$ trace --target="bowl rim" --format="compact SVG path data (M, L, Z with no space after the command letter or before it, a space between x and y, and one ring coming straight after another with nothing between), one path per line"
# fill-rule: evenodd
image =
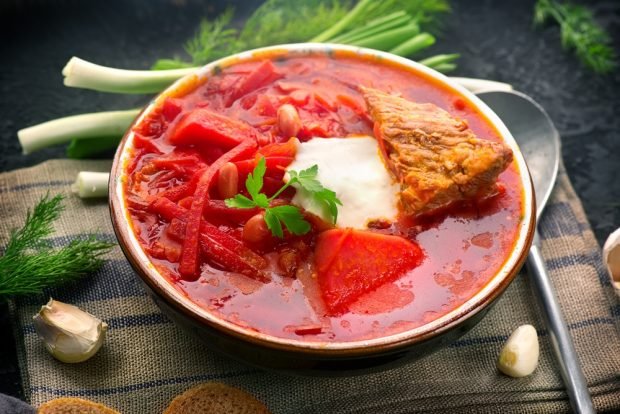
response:
M534 235L535 225L535 202L532 182L523 156L510 132L497 115L482 101L472 93L448 77L417 62L381 51L344 45L320 43L296 43L259 48L235 54L210 63L176 81L149 103L135 119L125 134L116 152L111 170L109 185L109 204L113 227L121 249L144 283L178 312L225 335L271 349L299 352L308 355L338 357L356 357L395 351L433 338L463 323L481 311L502 294L515 277L526 259ZM523 190L523 216L518 226L518 234L511 253L497 272L480 290L461 305L431 322L397 333L369 339L342 342L308 341L279 337L247 329L218 317L196 303L159 273L147 256L129 225L129 218L123 186L123 171L129 159L127 151L133 139L133 127L141 121L168 96L201 84L211 75L226 67L265 56L270 58L321 55L333 56L335 53L347 54L370 61L384 61L430 78L470 102L493 126L513 152Z

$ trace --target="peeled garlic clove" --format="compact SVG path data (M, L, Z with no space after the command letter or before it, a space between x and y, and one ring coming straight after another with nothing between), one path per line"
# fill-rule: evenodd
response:
M603 260L606 266L612 284L615 289L617 294L620 294L620 227L609 236L604 245L603 250Z
M500 353L497 365L500 371L509 376L517 378L529 375L535 370L538 364L539 354L539 345L537 333L535 329L532 325L522 325L515 330L508 339Z
M94 355L101 348L107 329L107 324L96 317L74 306L50 299L33 318L33 322L36 332L43 341L47 349L54 357L63 362L74 363L85 361Z

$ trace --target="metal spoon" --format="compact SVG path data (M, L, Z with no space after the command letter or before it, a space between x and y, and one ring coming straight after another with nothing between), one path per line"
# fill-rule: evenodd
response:
M556 180L560 157L560 138L558 132L547 114L541 106L528 96L514 91L491 91L481 93L477 96L490 106L507 126L516 140L527 163L533 181L537 203L537 218L539 222ZM544 319L573 410L577 413L595 413L593 405L582 370L563 315L541 253L541 242L537 229L527 260L527 267L534 290L542 308Z

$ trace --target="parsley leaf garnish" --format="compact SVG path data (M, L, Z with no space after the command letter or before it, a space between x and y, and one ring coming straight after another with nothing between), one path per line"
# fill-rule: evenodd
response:
M338 214L337 205L342 205L341 201L337 198L336 193L322 186L316 177L318 173L318 165L313 165L313 166L305 170L300 171L299 173L295 171L289 171L290 180L289 180L288 184L296 184L305 190L315 198L315 200L326 207L332 220L332 223L336 223Z
M265 221L268 227L276 237L283 238L283 233L281 223L283 223L292 234L301 235L308 233L312 226L304 219L298 207L290 205L283 205L265 209Z
M265 223L275 237L283 238L283 223L289 232L296 235L307 234L312 226L304 219L299 207L287 205L269 207L270 202L278 196L291 185L295 184L304 190L317 201L326 207L332 221L336 222L338 213L337 206L342 204L334 192L324 187L317 179L318 169L317 165L301 171L288 171L290 179L270 198L261 192L263 185L263 178L266 171L266 162L263 156L246 179L246 188L251 199L239 193L235 197L224 200L227 207L244 209L258 207L265 210Z

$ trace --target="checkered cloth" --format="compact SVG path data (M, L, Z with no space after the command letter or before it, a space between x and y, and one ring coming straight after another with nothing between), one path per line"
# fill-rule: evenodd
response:
M519 275L480 324L461 339L423 359L382 373L346 378L312 378L290 377L254 369L211 352L208 347L170 322L149 299L121 251L117 247L99 272L77 283L13 302L12 308L24 389L34 407L56 397L76 396L102 402L124 413L160 413L174 396L197 383L215 380L247 390L261 400L275 413L343 413L482 412L489 413L524 412L528 413L567 412L570 408L560 375L526 275ZM572 335L597 410L620 411L620 344L619 335L620 307L602 267L599 249L579 201L562 167L558 183L541 226L544 254ZM109 162L54 160L37 166L0 175L0 246L5 246L10 229L22 225L25 214L46 192L67 194L66 209L57 223L53 244L61 246L77 235L92 231L109 240L114 240L106 201L84 201L70 194L70 185L79 170L108 171ZM50 296L77 305L106 321L110 327L105 345L93 359L79 364L62 364L48 354L33 329L32 317ZM501 345L516 327L526 323L534 324L540 334L541 352L539 367L530 377L513 379L498 373L495 364Z

